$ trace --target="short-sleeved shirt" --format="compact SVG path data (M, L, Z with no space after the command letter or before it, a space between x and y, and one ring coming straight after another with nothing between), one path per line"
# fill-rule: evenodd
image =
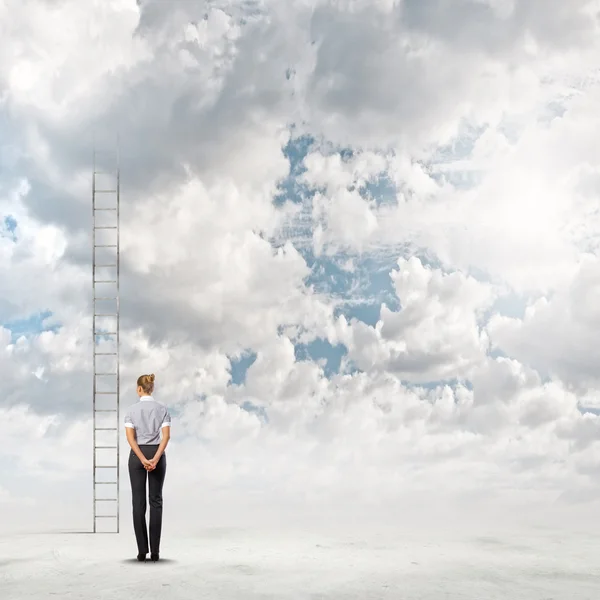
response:
M130 407L126 412L124 420L125 427L135 429L136 435L136 440L139 445L160 444L160 439L161 429L166 426L171 426L171 417L167 407L163 404L157 401L151 396L141 396L139 402Z

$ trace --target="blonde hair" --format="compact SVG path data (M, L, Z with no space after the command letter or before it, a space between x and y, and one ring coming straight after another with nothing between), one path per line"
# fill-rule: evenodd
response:
M137 382L137 386L142 388L146 394L151 394L154 388L155 375L151 374L149 375L142 375L138 378Z

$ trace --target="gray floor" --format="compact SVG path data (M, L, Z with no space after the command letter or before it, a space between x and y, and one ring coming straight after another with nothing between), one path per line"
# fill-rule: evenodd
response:
M575 534L571 536L547 531L526 536L456 535L438 539L416 534L367 536L346 534L339 536L292 532L229 530L204 530L193 536L164 540L161 563L137 563L130 532L117 535L58 534L13 535L0 538L0 597L4 600L20 600L57 597L72 599L151 600L161 598L200 600L308 599L363 600L375 599L468 600L598 600L600 596L600 538L596 535Z

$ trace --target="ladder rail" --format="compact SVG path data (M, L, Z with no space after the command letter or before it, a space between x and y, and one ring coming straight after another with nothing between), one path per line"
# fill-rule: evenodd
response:
M116 236L117 237L116 260L117 265L116 269L117 319L116 329L117 369L116 388L117 394L116 398L117 402L117 427L120 423L120 358L119 354L120 342L120 242L120 230L119 226L120 218L120 142L118 134L117 136L117 178L116 187L117 191L116 206L116 221L117 225ZM120 498L120 437L118 428L116 437L117 470L117 500ZM117 533L119 532L120 524L120 502L117 501L116 506Z
M96 507L97 503L96 498L96 490L97 486L96 477L96 389L96 358L95 354L96 346L96 341L94 336L92 342L93 398L92 396L93 424L92 450L93 458L92 480L93 488L93 532L96 533L97 528ZM95 248L96 244L96 153L94 147L93 156L92 181L92 284L93 294L95 294L96 264L96 252ZM92 331L96 330L96 321L95 310L93 310L92 325Z
M92 196L92 289L93 293L92 336L93 383L92 390L93 433L92 437L93 451L93 533L119 533L120 525L120 438L119 434L120 396L120 286L120 226L120 155L118 137L114 171L106 168L98 169L96 147L93 151ZM97 455L97 451L116 451L116 465L100 464ZM116 418L115 427L98 427L98 414L114 414ZM115 296L97 296L97 284L116 284ZM110 376L115 378L114 385L110 385L111 392L98 390L98 376ZM116 531L98 531L98 519L116 519ZM98 488L102 485L116 486L116 496L110 498L98 497ZM116 235L116 244L101 243L101 235L96 232L100 230L113 230ZM106 469L116 469L116 479L109 481L97 481L97 472ZM101 331L97 323L97 317L113 317L116 321L115 326L107 327L108 331ZM115 204L110 206L97 206L97 194L113 194ZM98 513L98 503L115 503L116 514L106 515ZM116 218L115 225L98 222L100 212L112 211ZM97 312L98 303L107 300L115 301L115 312ZM116 431L116 442L99 441L97 431ZM98 248L115 248L114 263L109 262L114 257L104 257L104 262L98 259ZM107 356L115 357L116 366L99 368L98 358ZM98 345L102 339L114 341L114 352L99 351ZM114 177L113 185L98 185L97 175L106 175ZM99 280L98 268L116 268L115 279L106 276L106 272ZM110 408L98 408L97 398L102 395L108 399ZM104 458L101 462L106 463L108 459ZM112 195L109 204L113 200Z

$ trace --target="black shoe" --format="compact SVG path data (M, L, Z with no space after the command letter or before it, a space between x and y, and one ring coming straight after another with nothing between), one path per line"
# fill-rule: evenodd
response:
M152 553L151 555L151 559L153 562L157 562L159 559L159 554L157 553Z
M145 562L146 560L146 555L145 553L143 554L141 553L137 555L137 560L141 562Z

